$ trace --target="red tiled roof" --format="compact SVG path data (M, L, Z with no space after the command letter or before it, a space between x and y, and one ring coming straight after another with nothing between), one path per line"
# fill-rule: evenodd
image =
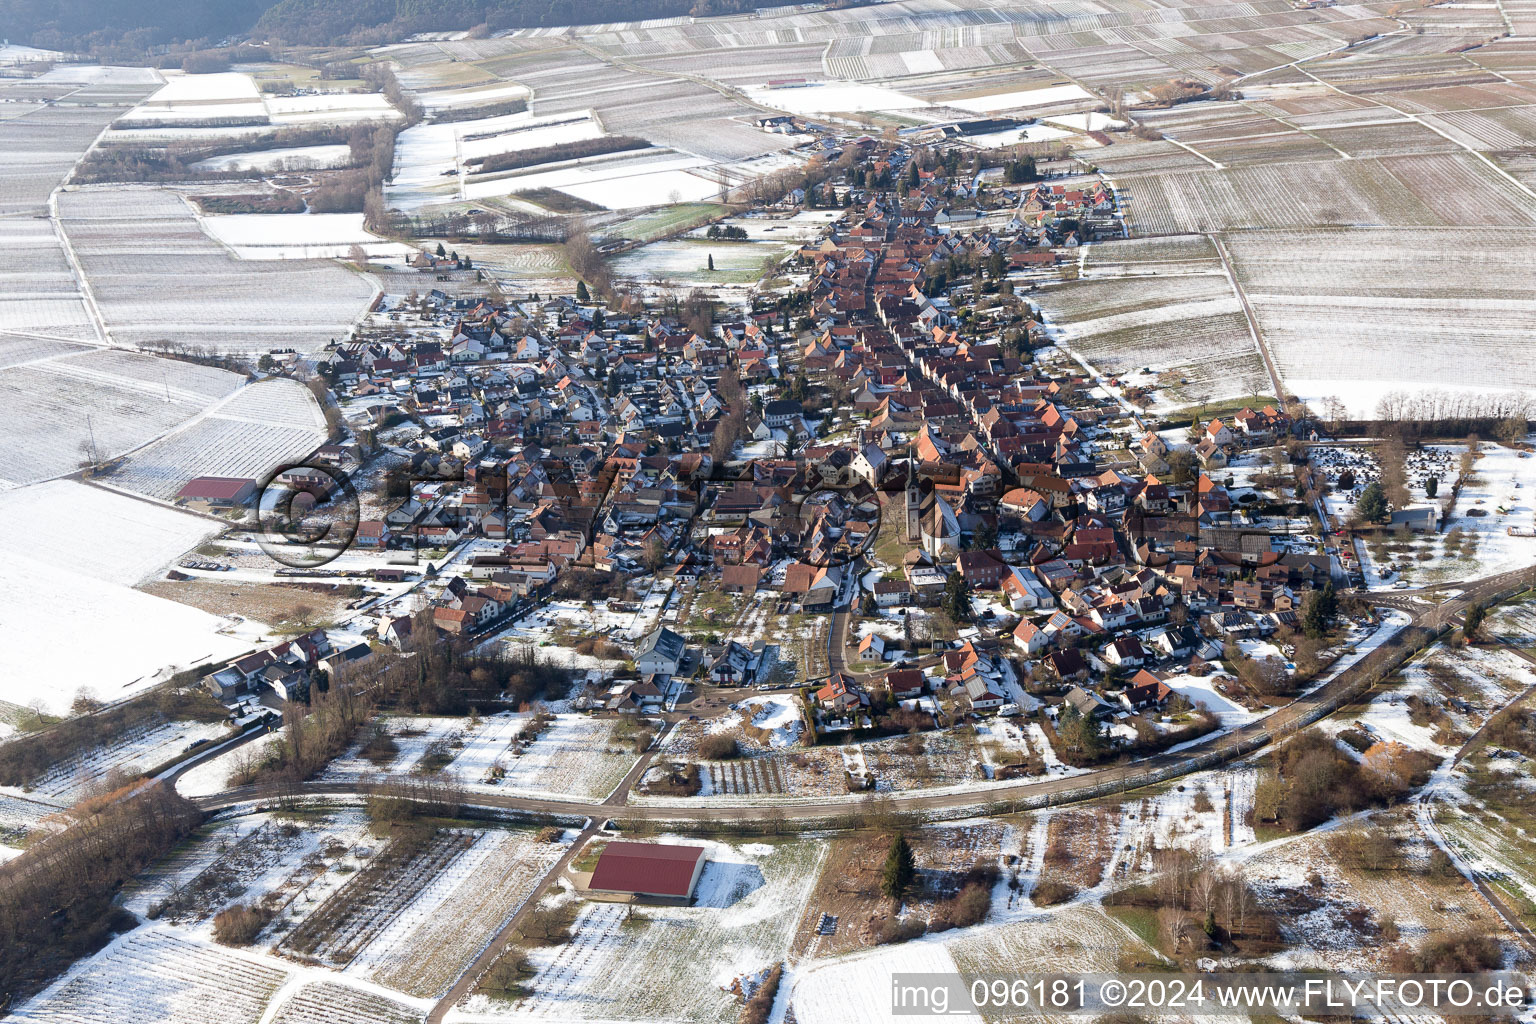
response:
M689 895L695 867L706 851L701 847L616 841L609 843L600 856L590 883L591 889L685 897Z
M196 477L188 482L177 494L177 498L194 498L220 500L234 500L246 487L254 487L256 481L246 478Z

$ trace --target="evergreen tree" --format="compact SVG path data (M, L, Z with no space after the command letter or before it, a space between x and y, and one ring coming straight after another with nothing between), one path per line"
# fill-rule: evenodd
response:
M437 257L442 257L446 256L446 251L444 246L440 241L436 247L435 253Z
M1363 489L1355 509L1356 515L1363 521L1373 523L1383 522L1388 518L1389 512L1383 490L1379 482L1373 481Z
M898 899L909 888L915 873L915 862L910 845L903 834L894 835L882 871L881 887L882 893L889 898Z
M1307 602L1301 614L1301 626L1309 637L1316 640L1329 630L1329 623L1338 609L1338 600L1333 594L1333 582L1307 595Z
M576 295L577 302L586 303L590 301L590 293L585 282L580 280L577 282Z
M957 571L952 571L947 581L943 606L944 610L951 620L957 623L969 621L971 609L971 592L970 587L964 576Z
M1467 609L1464 616L1463 633L1463 638L1469 642L1473 640L1481 627L1485 616L1485 610L1483 606L1475 603Z
M707 256L707 267L708 271L713 272L716 270L712 253Z
M1438 490L1438 476L1430 476L1425 481L1425 490L1427 498L1436 498Z

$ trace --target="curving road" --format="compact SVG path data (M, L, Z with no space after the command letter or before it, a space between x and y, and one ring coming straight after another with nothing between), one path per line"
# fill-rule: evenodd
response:
M1454 626L1461 612L1473 602L1488 603L1503 599L1536 584L1536 566L1462 584L1461 594L1434 606L1411 602L1412 593L1393 594L1390 605L1411 604L1412 621L1338 676L1265 717L1185 749L1068 777L1007 782L976 791L898 794L890 799L888 810L942 817L952 813L983 810L1002 812L1077 801L1164 781L1239 758L1317 721L1368 692L1374 684ZM639 773L635 770L608 801L598 802L484 793L473 794L474 805L545 819L604 819L622 808L622 817L649 821L762 824L771 811L762 804L705 803L632 805L622 804ZM244 787L193 800L202 809L214 810L296 796L356 796L368 793L367 782L307 782L292 784ZM773 819L811 822L822 828L853 827L860 824L861 803L843 798L771 805Z

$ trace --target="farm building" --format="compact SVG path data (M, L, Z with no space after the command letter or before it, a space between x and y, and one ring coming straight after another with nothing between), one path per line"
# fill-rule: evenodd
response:
M617 841L609 843L600 855L589 885L590 890L598 892L667 898L686 900L692 897L705 861L705 851L703 847Z
M256 488L256 481L245 478L213 477L196 477L183 486L176 496L176 502L215 508L230 508L242 506L249 502Z

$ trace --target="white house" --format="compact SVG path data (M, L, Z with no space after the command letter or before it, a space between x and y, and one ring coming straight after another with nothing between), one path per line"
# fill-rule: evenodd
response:
M637 670L644 675L655 675L670 676L676 674L683 658L685 645L681 636L664 627L659 627L642 640L633 660Z

